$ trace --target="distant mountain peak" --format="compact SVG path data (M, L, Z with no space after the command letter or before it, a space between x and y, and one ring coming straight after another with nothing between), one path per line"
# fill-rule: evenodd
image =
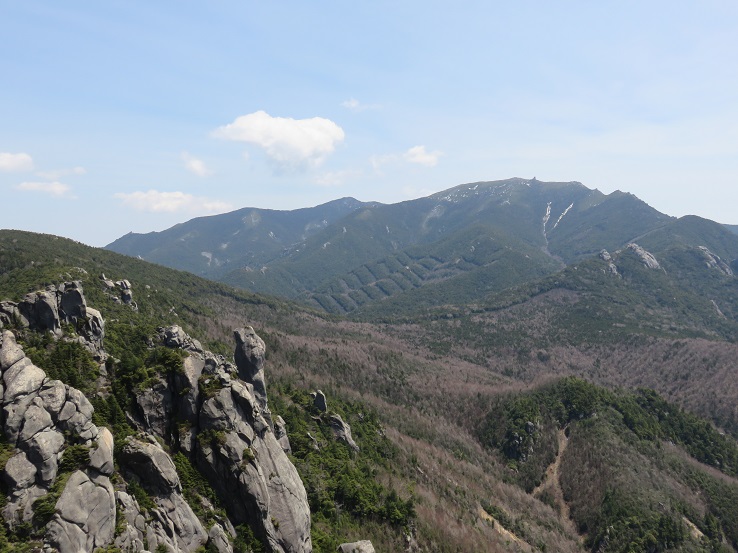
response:
M601 250L616 251L634 242L658 256L670 245L704 246L728 264L738 256L738 238L719 225L705 221L686 219L676 226L675 219L657 211L633 195L618 190L608 195L575 181L547 182L532 178L512 177L504 180L469 182L425 197L393 204L362 202L348 196L313 207L286 211L246 208L234 212L187 221L162 232L143 235L127 234L107 248L258 292L300 300L327 311L342 313L403 300L413 304L434 305L477 301L486 294L559 271L563 267L598 255Z

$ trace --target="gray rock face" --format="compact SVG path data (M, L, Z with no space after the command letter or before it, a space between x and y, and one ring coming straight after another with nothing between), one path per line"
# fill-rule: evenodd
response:
M185 419L192 424L191 434L200 433L201 437L182 449L190 452L198 466L209 478L222 497L227 498L229 511L237 523L249 522L275 552L306 552L311 550L309 530L310 518L306 495L295 469L289 462L263 414L252 386L233 378L236 368L206 351L198 352L199 346L179 329L172 328L160 334L164 343L183 345L191 354L183 361L183 369L165 382L179 420ZM121 451L120 461L124 472L134 475L151 494L158 507L160 523L135 524L136 515L132 510L125 540L130 544L145 537L151 549L162 543L174 548L174 542L166 537L167 523L179 529L173 533L178 537L177 547L188 550L198 547L208 539L195 522L194 515L177 518L176 513L188 512L179 493L180 484L171 459L152 438L149 442L129 438ZM166 424L159 424L153 400L142 428L167 439ZM203 439L202 432L218 432L220 437L209 441ZM228 540L221 535L220 547L230 552ZM208 391L207 397L200 398L199 386L201 382ZM161 413L171 413L172 408L164 408Z
M370 540L363 540L357 542L341 544L338 548L339 553L375 553L375 550Z
M57 512L47 527L47 538L50 545L58 549L60 553L75 553L83 551L92 551L96 548L109 544L113 540L116 518L116 512L114 490L108 478L100 476L90 476L81 471L76 471L69 479L56 505Z
M14 489L18 488L23 489L30 487L36 480L37 469L35 465L29 461L25 453L20 451L7 461L4 472L2 476L9 488Z
M278 416L275 421L274 428L275 437L285 453L289 455L292 453L291 447L287 433L286 424L282 417Z
M18 304L18 308L21 314L31 328L43 331L49 331L58 336L61 332L56 293L56 289L52 287L53 289L41 291L26 295L23 300Z
M165 544L170 551L178 551L193 552L207 543L208 535L189 505L180 493L173 493L168 496L155 498L156 507L151 514L153 519L147 526L147 537L150 549L155 550L160 544Z
M69 322L86 316L87 305L82 291L82 287L80 281L75 281L70 283L66 283L61 287L61 293L58 306L60 315L65 321Z
M4 331L0 340L0 367L3 372L11 368L16 363L25 357L25 355L21 347L17 345L13 333L9 331Z
M82 287L78 281L61 283L58 288L50 287L46 290L26 295L23 301L16 305L11 302L0 302L0 322L18 324L39 331L50 331L58 338L62 336L61 322L72 323L80 335L80 342L100 361L104 361L102 346L104 335L104 321L100 312L87 306Z
M163 343L168 347L182 349L184 350L202 354L203 350L202 346L199 341L194 339L187 335L181 327L176 325L163 329L159 329L159 333L162 338Z
M33 515L33 510L32 505L35 500L47 494L47 489L37 485L32 485L27 488L15 488L12 493L8 498L8 502L2 512L2 516L10 528L13 529L22 524L31 522Z
M59 457L62 449L65 443L64 435L56 429L49 429L36 435L26 444L21 444L21 447L26 446L28 458L36 465L38 472L38 480L45 485L51 484L57 475Z
M236 341L235 360L238 371L239 378L253 386L253 392L263 413L268 413L267 403L266 386L264 375L265 344L251 326L234 330L234 336Z
M0 330L5 326L10 326L16 324L21 324L27 327L28 321L23 319L16 303L8 301L2 301L0 304Z
M349 425L337 414L332 414L329 419L329 423L337 440L345 442L353 451L359 451L359 447L352 438L351 429Z
M231 545L227 534L220 524L214 524L209 533L209 540L208 544L215 548L218 553L233 553L233 549Z
M230 510L237 522L248 522L254 525L255 532L268 543L272 551L294 553L311 551L310 530L310 516L306 493L295 468L289 461L260 411L258 402L250 388L239 381L232 381L211 398L206 400L200 413L201 428L223 432L223 438L201 444L197 459L198 465L208 476L222 496L230 498Z
M59 315L64 322L73 323L78 332L86 339L82 342L94 355L101 356L104 336L104 321L100 312L87 306L81 283L75 280L74 282L65 283L60 286Z
M133 293L131 285L129 281L125 279L114 282L115 286L121 289L120 298L123 304L129 305L133 304Z
M164 378L160 377L158 382L149 389L140 391L135 398L135 402L144 427L157 435L165 438L169 436L173 403L172 391L168 381Z
M126 531L116 542L120 546L130 546L145 540L151 550L160 545L165 545L171 551L194 551L206 543L208 539L208 535L200 522L181 494L181 484L172 459L151 436L148 442L129 437L121 450L120 461L124 474L139 481L152 498L156 506L149 514L147 519L142 518L138 504L127 494L118 493L127 524Z
M110 542L115 520L115 504L109 509L106 497L112 497L112 489L106 475L113 472L112 435L106 430L101 431L92 422L93 407L82 393L58 381L48 379L45 373L28 359L16 342L12 333L4 331L0 340L0 364L3 386L2 406L4 423L2 430L10 443L15 444L16 452L7 463L4 479L8 489L8 502L2 513L5 520L11 527L30 521L33 515L33 501L45 495L57 476L59 461L63 456L68 437L74 442L91 446L94 440L99 443L92 455L91 466L96 469L88 474L81 472L69 481L60 498L66 502L48 528L51 542L60 551L87 551ZM107 519L109 512L113 512L109 532ZM85 514L81 512L85 509L91 509Z
M182 372L174 375L174 384L178 392L179 403L178 416L193 424L197 423L199 407L199 381L206 363L200 356L192 355L183 360Z
M158 494L166 495L173 491L180 491L181 487L174 463L170 457L152 437L149 443L128 437L121 451L120 458L122 465L140 480L142 485L148 490Z
M116 499L125 520L125 523L122 531L115 539L114 545L124 551L140 551L144 550L144 540L146 536L146 519L141 513L138 504L134 498L126 492L118 491L116 494Z
M272 427L268 410L264 374L265 345L250 327L235 331L237 367L206 351L179 329L173 327L160 333L165 344L181 346L191 354L184 362L182 373L174 376L170 382L172 397L177 399L177 414L192 424L190 435L198 434L198 438L184 449L226 502L229 515L236 524L247 522L274 553L309 553L312 549L310 534L310 514L305 490L295 468L290 462ZM282 423L280 436L286 441L286 432Z
M101 428L96 441L98 447L90 454L90 467L102 474L108 476L112 475L114 471L114 460L113 455L114 451L114 442L112 433L106 428Z

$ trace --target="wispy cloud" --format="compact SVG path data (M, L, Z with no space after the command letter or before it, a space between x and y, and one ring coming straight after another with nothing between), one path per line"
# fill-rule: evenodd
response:
M314 178L314 183L320 186L327 187L335 187L343 185L347 181L362 175L361 171L355 170L341 170L339 171L334 171L326 172Z
M36 172L36 175L45 179L53 180L57 180L63 177L73 175L77 175L77 176L86 174L87 170L83 167L77 166L77 167L62 169L47 171Z
M437 165L439 158L443 153L439 151L427 152L424 145L419 145L411 148L403 154L403 158L410 163L418 164L430 167Z
M152 189L147 191L137 191L129 193L116 193L113 197L119 200L126 206L138 211L157 213L187 212L192 213L221 213L232 209L231 204L224 202L179 191L165 192Z
M228 140L248 143L262 148L278 170L301 171L311 167L317 167L332 153L345 136L343 129L331 120L318 117L306 119L296 119L271 116L262 110L236 118L233 123L220 127L213 132L214 136Z
M369 160L371 165L375 172L380 173L383 166L389 163L397 161L401 157L395 154L385 154L381 155L374 155L370 156Z
M22 191L33 192L38 192L50 195L56 197L61 197L68 196L71 189L68 185L55 181L53 182L25 182L18 184L15 188Z
M191 155L187 152L182 152L181 157L184 163L185 169L194 174L201 177L209 176L211 172L206 166L203 161Z
M391 154L375 155L371 156L369 160L375 172L381 175L383 166L394 163L403 162L423 165L427 167L434 167L438 162L443 153L437 150L430 152L426 151L425 145L419 145L410 148L401 154Z
M7 172L25 172L33 170L33 159L29 154L21 153L13 154L15 153L0 152L0 171Z
M368 110L380 109L382 107L378 104L365 104L356 99L352 97L348 100L342 102L341 106L355 112L360 112Z

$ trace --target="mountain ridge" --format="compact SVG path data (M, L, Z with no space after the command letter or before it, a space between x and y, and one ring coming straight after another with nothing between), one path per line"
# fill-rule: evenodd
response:
M604 250L613 251L637 240L645 240L649 247L666 247L669 232L678 230L683 244L706 247L729 262L738 257L736 234L705 219L681 221L657 211L630 193L617 191L607 195L576 181L551 183L515 177L510 179L462 184L426 197L390 204L336 200L349 203L342 209L330 211L336 217L314 228L309 234L291 235L295 242L277 247L268 220L249 228L251 240L241 245L246 249L223 264L216 250L226 243L227 237L250 223L242 219L252 208L206 219L212 229L227 219L240 225L212 235L197 247L182 245L188 241L182 230L201 228L201 220L192 220L148 238L157 249L137 253L142 257L249 290L299 301L330 313L354 313L381 311L380 303L389 306L412 303L414 297L423 305L481 301L486 294L536 279L593 256ZM135 254L134 237L122 237L107 248L127 254ZM330 209L319 206L300 213L305 214L317 209ZM288 220L293 212L282 212L282 216ZM164 250L169 257L156 257Z

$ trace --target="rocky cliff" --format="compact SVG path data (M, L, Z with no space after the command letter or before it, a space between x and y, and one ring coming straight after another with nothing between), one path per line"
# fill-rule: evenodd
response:
M21 303L0 303L0 353L2 412L2 486L6 497L1 510L12 541L36 541L45 552L74 553L112 547L125 551L196 551L204 546L220 553L231 552L239 531L268 551L280 553L311 552L310 515L305 488L279 442L289 444L283 424L275 428L267 404L264 364L265 344L250 327L235 330L235 364L208 351L178 327L162 328L150 340L150 349L174 352L174 369L157 374L138 387L124 422L112 432L95 415L92 403L81 391L49 376L27 357L16 336L44 332L57 343L79 343L102 368L95 399L103 402L110 393L108 373L115 374L117 360L109 359L104 347L104 322L101 313L87 306L80 283L68 283L26 296ZM193 479L200 479L216 494L209 498L191 489Z

